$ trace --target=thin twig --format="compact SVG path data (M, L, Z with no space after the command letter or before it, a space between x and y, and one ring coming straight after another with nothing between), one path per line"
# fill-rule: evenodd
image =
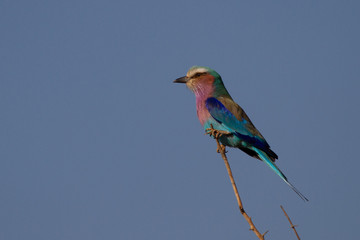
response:
M290 224L292 229L293 229L296 235L298 240L300 240L300 238L297 232L295 227L297 226L295 224L294 226L288 215L284 209L283 206L280 206L288 220Z
M260 240L264 240L264 237L267 232L267 231L263 234L260 233L257 229L252 221L252 220L247 214L245 211L241 200L235 183L229 163L226 155L226 151L225 146L220 144L219 139L222 135L231 135L231 133L217 130L214 129L212 124L211 123L211 128L207 130L207 134L214 137L217 143L217 151L222 154L221 155L223 159L226 166L235 195L238 203L241 214L244 216L245 220L249 223L250 227L250 230L253 231Z

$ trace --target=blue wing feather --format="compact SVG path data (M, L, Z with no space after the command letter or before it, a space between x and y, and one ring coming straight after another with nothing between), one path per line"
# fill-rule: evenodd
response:
M258 148L264 150L262 151L268 152L269 146L266 141L255 136L246 128L247 121L244 119L240 122L218 99L211 97L206 100L206 107L211 115L215 120L223 125L228 129L236 136L250 145Z

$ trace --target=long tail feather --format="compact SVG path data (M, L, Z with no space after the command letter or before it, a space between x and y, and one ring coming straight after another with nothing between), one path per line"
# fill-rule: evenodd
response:
M265 152L254 147L250 148L255 151L258 155L260 159L268 165L278 176L282 178L301 199L305 201L309 201L306 197L289 182L286 177L281 171L275 164L266 154Z
M286 180L285 182L289 185L292 189L301 199L305 201L309 201L302 193L293 186L290 182Z

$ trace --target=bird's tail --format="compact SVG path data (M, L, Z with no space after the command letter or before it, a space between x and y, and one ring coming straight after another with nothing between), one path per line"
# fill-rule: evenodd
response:
M300 198L305 201L309 201L306 197L289 182L286 177L281 171L275 164L266 154L265 152L254 147L252 147L252 151L253 149L258 155L260 159L264 162L279 176L285 181Z

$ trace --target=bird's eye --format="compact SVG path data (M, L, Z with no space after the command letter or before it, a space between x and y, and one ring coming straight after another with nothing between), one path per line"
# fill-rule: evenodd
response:
M201 73L197 73L193 76L196 78L202 75Z

